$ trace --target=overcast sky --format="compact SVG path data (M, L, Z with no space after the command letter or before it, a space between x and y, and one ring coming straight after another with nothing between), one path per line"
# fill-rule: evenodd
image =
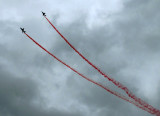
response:
M55 31L42 15L40 11L46 12L47 16L51 21L68 40L87 58L97 66L104 72L114 79L119 81L125 85L136 95L160 110L160 23L160 13L159 0L91 0L17 0L0 0L0 115L3 116L151 116L150 114L112 95L101 88L85 80L63 65L58 62L38 47L23 34L19 28L24 27L28 34L41 44L52 53L88 77L97 81L125 95L125 92L119 90L104 78L73 51Z

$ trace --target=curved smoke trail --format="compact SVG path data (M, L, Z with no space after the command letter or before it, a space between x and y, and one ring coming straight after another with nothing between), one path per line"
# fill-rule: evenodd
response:
M75 52L79 54L79 56L80 56L89 64L95 69L102 75L110 81L119 88L126 92L127 95L134 100L144 107L150 110L156 114L157 114L159 113L160 115L160 111L147 103L141 99L137 97L131 92L130 92L128 88L119 82L115 80L114 79L109 77L98 68L86 58L69 42L57 29L49 20L46 16L44 16L46 19L56 31L65 41Z
M144 110L152 114L156 114L155 113L149 110L142 106L141 106L135 102L130 100L124 96L119 93L118 93L114 91L113 91L107 87L104 86L99 83L96 82L88 78L82 74L78 72L78 71L71 67L67 64L58 58L47 50L32 38L26 33L23 33L36 44L42 49L54 58L67 67L82 77L90 82L91 82L96 85L104 89L114 95L132 104L142 109L143 110Z

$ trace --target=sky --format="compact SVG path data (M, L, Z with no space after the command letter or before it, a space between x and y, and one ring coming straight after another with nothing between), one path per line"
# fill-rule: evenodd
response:
M24 27L26 32L49 51L68 64L86 76L116 91L126 95L123 91L120 90L102 76L73 51L48 23L41 13L41 11L46 12L47 17L68 40L76 48L88 59L105 73L111 77L127 86L133 93L158 109L160 109L160 63L158 59L160 58L160 22L160 6L159 8L160 1L142 0L93 0L95 1L87 0L31 0L0 0L0 115L5 116L90 116L152 116L147 112L142 110L129 103L122 100L91 83L81 77L54 59L37 46L24 35L19 28Z

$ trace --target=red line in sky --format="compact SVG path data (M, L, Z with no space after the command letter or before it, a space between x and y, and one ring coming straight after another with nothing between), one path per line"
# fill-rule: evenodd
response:
M49 20L46 16L44 16L51 25L56 31L65 41L75 52L79 54L79 56L80 56L89 64L95 69L102 75L110 81L119 88L125 91L128 96L137 102L144 107L152 111L156 114L156 113L160 113L160 111L147 103L141 99L137 97L131 92L130 92L128 88L119 82L115 80L114 79L109 77L104 73L97 67L86 58L69 42L58 30Z
M143 110L144 110L152 114L154 114L154 112L150 110L149 110L133 101L130 100L124 96L119 93L118 93L114 91L113 91L107 87L104 86L99 83L96 82L88 78L82 74L78 72L78 71L71 67L67 64L61 60L51 53L37 42L26 33L24 34L30 39L37 45L46 52L61 63L76 73L88 81L91 82L96 85L104 89L110 93L128 102L142 109Z

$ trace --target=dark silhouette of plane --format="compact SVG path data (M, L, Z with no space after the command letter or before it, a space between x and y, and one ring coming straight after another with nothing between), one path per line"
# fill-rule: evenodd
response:
M25 34L26 30L25 32L23 27L22 29L20 26L20 28L23 34L24 32Z
M46 16L46 13L45 13L41 11L43 16Z

